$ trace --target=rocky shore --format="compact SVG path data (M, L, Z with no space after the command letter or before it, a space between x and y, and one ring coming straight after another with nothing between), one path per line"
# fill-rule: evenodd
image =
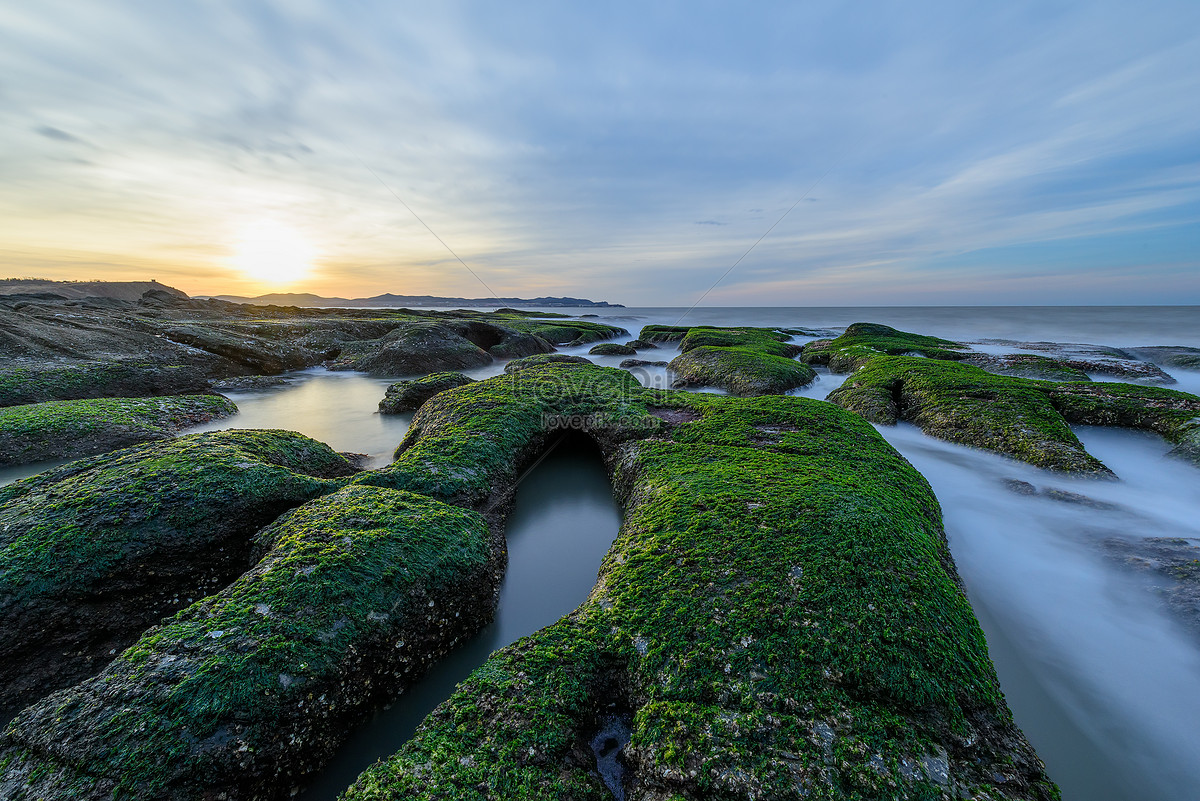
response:
M1111 474L1072 434L1071 424L1122 426L1155 432L1176 445L1176 454L1200 463L1200 398L1164 388L1150 357L1187 363L1188 349L1160 347L1104 355L1069 346L983 353L965 344L862 322L837 335L806 329L645 326L634 341L618 326L508 310L489 313L252 307L152 290L137 300L0 296L0 450L10 463L112 450L0 487L0 709L0 798L96 801L137 798L207 801L286 798L299 791L356 727L492 619L506 561L505 522L522 473L562 438L586 436L601 448L624 519L587 602L558 622L497 652L444 702L397 753L360 776L345 799L557 798L668 801L715 798L1055 799L1058 792L1010 715L944 538L939 507L927 482L871 426L908 420L932 435L1064 471ZM366 472L324 444L285 430L178 434L184 427L236 411L211 382L256 383L313 365L398 377L379 406L383 413L416 412L391 465ZM630 373L555 349L595 344L594 356L625 356L669 342L680 348L668 368L678 387L719 387L728 396L644 388ZM1161 541L1136 553L1110 542L1113 554L1178 580L1171 604L1191 602L1195 543ZM813 382L818 367L847 377L826 403L785 394ZM1084 355L1139 378L1136 383L1091 382ZM453 371L508 360L502 375L477 382Z

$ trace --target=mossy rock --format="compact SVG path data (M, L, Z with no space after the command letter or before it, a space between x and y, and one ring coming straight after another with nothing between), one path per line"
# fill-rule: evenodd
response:
M932 359L959 360L966 358L970 355L968 346L945 339L900 331L889 326L873 323L856 323L847 327L844 333L834 339L813 341L803 346L801 358L805 363L828 366L833 372L843 373L851 371L866 360L878 355L917 355Z
M637 339L652 343L677 342L683 339L691 328L687 326L667 325L646 325L640 331Z
M375 340L346 343L341 349L338 356L329 363L330 370L355 370L378 376L393 376L423 374L439 371L468 369L487 365L493 361L493 355L455 329L453 325L438 323L421 323L402 326Z
M124 361L102 362L50 362L14 361L0 368L0 407L29 404L55 400L68 400L111 397L139 397L159 395L200 393L208 390L208 380L204 373L192 367L165 365L149 362Z
M1200 370L1200 348L1180 346L1150 346L1128 349L1133 354L1141 358L1146 359L1161 367L1168 367L1189 370Z
M1137 428L1155 432L1175 443L1184 443L1198 424L1200 398L1165 388L1115 383L1042 381L992 374L970 364L918 357L867 355L851 347L859 368L827 399L876 423L889 424L902 420L913 422L928 434L949 441L991 450L1049 469L1109 475L1109 469L1085 450L1069 425L1101 425ZM1186 456L1186 444L1179 454Z
M667 367L670 362L657 360L647 360L633 358L620 361L619 367L623 369L627 369L650 366L655 367Z
M487 525L479 514L407 493L352 486L298 507L255 537L264 558L227 588L186 608L147 633L100 674L28 708L15 719L4 736L6 769L0 783L0 794L9 799L226 798L287 798L306 776L326 762L352 727L377 707L393 699L455 645L476 632L492 617L500 570Z
M622 791L638 798L938 798L962 792L995 798L1050 799L1058 796L1032 749L1012 723L976 622L956 576L943 534L937 502L925 481L867 422L830 404L793 397L736 398L643 389L620 370L549 363L437 396L419 410L394 465L356 480L411 488L483 509L503 505L520 470L543 452L564 421L584 419L609 464L625 519L589 599L574 614L499 651L434 712L395 756L364 773L345 799L611 798L589 745L611 718L621 720L631 734L622 756Z
M789 336L773 329L759 328L726 328L698 327L690 329L680 343L680 353L686 353L698 347L742 348L790 359L799 355L802 351L802 347L788 342Z
M695 346L678 356L669 363L676 387L709 386L721 388L735 395L743 396L781 394L806 385L816 378L816 373L810 366L792 359L743 347L714 347L705 345Z
M384 414L393 414L414 411L430 398L443 391L471 383L473 380L459 373L451 372L441 372L419 378L394 383L387 388L385 396L379 403L379 413Z
M617 343L603 343L592 347L589 351L589 355L608 356L635 356L637 352L635 348Z
M574 320L541 320L506 320L504 324L509 327L538 337L556 346L576 346L601 341L628 334L626 329L615 325Z
M0 465L28 464L40 461L68 459L91 455L146 442L168 439L187 427L236 414L238 408L228 399L218 394L151 398L111 398L48 402L0 408Z
M76 461L0 488L0 658L6 680L0 688L0 713L5 717L44 694L92 674L109 659L108 653L126 648L149 624L222 586L245 569L254 533L285 511L341 487L355 470L328 446L295 433L278 431L226 431L185 436Z
M652 342L640 339L634 339L625 343L626 346L636 350L653 349L658 349L658 345Z
M594 364L585 357L556 353L551 354L536 355L514 360L505 365L504 372L508 375L527 368L551 363L574 364Z
M1090 377L1084 372L1053 358L1034 354L1008 354L1000 356L985 354L967 356L965 361L992 373L1039 380L1060 381L1091 381Z

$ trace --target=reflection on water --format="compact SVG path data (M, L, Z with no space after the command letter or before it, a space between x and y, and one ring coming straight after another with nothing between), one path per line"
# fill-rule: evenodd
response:
M377 411L378 404L392 380L372 377L352 372L329 372L322 367L293 374L293 382L283 386L253 391L224 393L238 406L239 412L233 417L212 421L192 429L187 433L231 429L258 429L275 428L296 431L329 445L337 451L369 454L372 468L389 463L395 448L405 434L412 415L380 415Z
M495 620L480 634L439 663L392 706L354 733L338 752L333 761L301 797L307 801L336 798L369 765L398 751L423 718L452 693L456 685L498 649L550 624L580 605L594 586L599 565L619 529L620 517L598 450L581 440L569 439L553 450L520 485L506 529L509 560Z
M1200 673L1200 650L1182 627L1158 607L1144 582L1107 559L1098 546L1107 537L1200 536L1200 484L1193 466L1163 458L1167 446L1159 438L1119 429L1080 429L1079 435L1089 449L1123 478L1122 482L1065 477L984 452L933 440L907 424L879 430L930 481L943 507L949 542L974 608L986 632L992 656L1016 720L1045 761L1050 776L1060 784L1065 801L1175 801L1193 796L1200 783L1200 696L1195 690ZM1043 488L1065 489L1120 507L1117 511L1016 494L1004 486L1004 479L1019 479Z

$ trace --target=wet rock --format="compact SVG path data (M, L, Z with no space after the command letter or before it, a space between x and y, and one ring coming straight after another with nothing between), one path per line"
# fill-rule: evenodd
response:
M480 323L424 323L404 325L375 340L346 343L337 357L327 365L334 370L356 370L380 376L419 374L450 370L461 370L490 364L494 358L509 358L553 351L553 346L537 337L497 326Z
M212 389L219 392L234 391L238 392L259 391L287 385L293 381L293 377L281 376L248 375L250 376L239 376L215 380L211 382Z
M854 333L858 324L846 330L853 337L835 339L819 348L820 357L834 368L854 372L827 399L876 423L892 424L899 420L912 421L930 435L950 441L996 451L1048 469L1111 475L1107 467L1085 451L1069 425L1104 425L1129 427L1152 431L1175 443L1185 443L1197 427L1200 410L1199 397L1167 389L1120 383L1057 382L996 375L962 362L965 354L926 346L925 358L885 354L889 348L904 353L922 344L920 336L897 331L886 335Z
M1068 367L1093 375L1106 375L1146 384L1172 384L1176 381L1156 365L1139 359L1133 352L1107 346L1075 343L1037 342L1013 342L1002 340L984 340L989 344L999 343L1011 344L1020 349L1047 354Z
M514 360L505 365L504 372L510 374L526 368L552 363L575 364L594 364L584 357L557 353L552 354L537 355Z
M20 405L56 400L71 400L110 397L136 397L201 393L208 391L209 385L205 372L189 366L155 364L150 362L120 361L54 361L19 359L0 363L0 407Z
M272 431L227 431L183 436L73 462L0 488L0 669L6 678L0 685L0 715L4 718L50 691L71 684L95 672L156 620L223 586L246 567L253 533L285 511L340 487L356 470L326 446L295 433Z
M1005 479L1003 483L1006 488L1015 493L1021 495L1035 495L1039 492L1034 484L1025 481L1014 479Z
M625 343L626 346L633 348L636 350L653 349L658 349L658 345L652 342L640 339L635 339Z
M430 398L443 391L472 383L471 379L459 373L448 372L430 374L421 378L397 382L388 387L384 398L379 402L379 413L384 414L393 414L414 411Z
M1102 546L1107 555L1128 567L1148 575L1157 585L1157 591L1167 608L1196 635L1200 637L1200 540L1183 538L1150 537L1125 539L1111 538L1104 541Z
M281 798L324 763L355 724L377 706L394 698L456 644L478 631L492 617L500 571L486 523L478 514L407 493L367 487L351 487L301 506L262 531L256 539L265 557L227 588L188 607L151 630L96 677L59 692L21 712L5 733L0 758L6 765L0 788L8 799L67 797L89 801L125 797L188 799L237 798Z
M589 351L589 355L618 356L631 356L636 355L636 349L627 345L623 345L616 343L603 343L592 347Z
M1129 348L1125 350L1137 357L1152 362L1158 366L1188 370L1200 370L1200 348L1180 346L1150 346L1146 347Z
M1038 380L1063 381L1091 381L1090 377L1084 372L1055 359L1034 354L1011 354L1000 356L995 356L988 354L974 354L963 360L967 363L973 364L991 373L1014 376Z
M807 384L816 378L816 373L808 366L794 360L802 348L789 342L790 336L774 329L696 327L688 329L680 341L680 355L669 363L676 387L712 386L742 396L780 394ZM648 326L642 330L642 338L663 333Z
M622 368L626 369L630 368L647 366L660 367L666 367L670 363L666 361L651 361L639 359L625 359L618 365Z
M502 502L521 469L545 449L554 434L545 422L565 416L589 418L587 432L602 448L625 519L592 593L576 613L497 652L440 706L396 755L363 773L346 799L611 798L616 792L596 756L614 753L607 739L592 747L612 707L627 711L631 740L619 752L627 798L795 798L804 792L850 798L928 798L932 788L967 788L980 797L1049 799L1057 796L1038 759L1012 722L945 543L936 500L922 478L864 421L827 404L791 397L740 398L642 389L626 372L592 366L547 364L436 396L419 410L392 466L357 477L355 482L408 489L484 510ZM964 753L958 736L973 730L971 749ZM866 767L873 754L884 772Z
M15 465L88 456L151 441L169 439L186 428L235 414L238 408L228 399L219 395L193 395L153 398L110 398L49 402L0 408L0 465Z

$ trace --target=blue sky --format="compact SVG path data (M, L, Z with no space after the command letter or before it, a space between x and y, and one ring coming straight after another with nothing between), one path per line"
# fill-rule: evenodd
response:
M570 294L636 305L690 305L794 203L796 208L704 300L709 305L1200 303L1200 2L799 3L396 3L388 2L84 3L44 0L0 10L0 274L70 278L159 279L193 293L295 291L358 297L386 291L477 296L491 294L412 217L395 192L500 295Z

